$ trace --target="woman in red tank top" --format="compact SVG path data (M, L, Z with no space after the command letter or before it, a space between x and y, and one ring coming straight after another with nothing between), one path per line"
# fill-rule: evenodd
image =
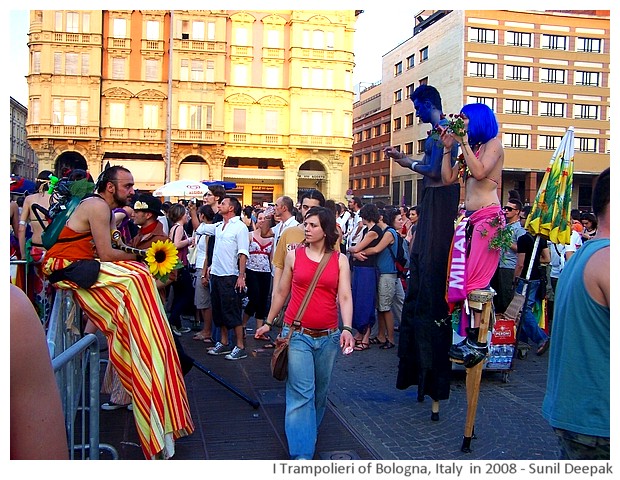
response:
M307 213L304 221L305 243L287 254L279 284L274 286L274 293L270 310L264 325L256 331L255 338L259 338L269 330L274 319L280 311L289 292L291 296L285 315L284 326L280 335L287 336L308 288L324 255L330 256L301 319L301 326L295 329L290 339L288 354L288 376L286 380L286 402L285 429L291 459L313 459L318 429L324 414L331 375L337 354L341 349L344 354L350 354L355 344L352 334L352 316L353 310L349 264L346 256L333 249L338 237L335 217L332 211L323 207L312 207ZM338 307L342 321L342 335L338 327Z

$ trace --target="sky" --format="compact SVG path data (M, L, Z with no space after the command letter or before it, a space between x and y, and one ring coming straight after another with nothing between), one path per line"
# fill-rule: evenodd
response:
M415 8L395 15L394 9L371 5L360 15L356 23L356 30L354 38L355 63L354 74L354 84L365 83L374 83L381 80L381 68L382 56L412 35L414 23L414 15L420 10ZM10 95L24 106L28 105L28 90L25 76L28 72L28 63L29 53L27 44L29 23L29 10L9 10L9 41L10 69L5 73L6 87Z

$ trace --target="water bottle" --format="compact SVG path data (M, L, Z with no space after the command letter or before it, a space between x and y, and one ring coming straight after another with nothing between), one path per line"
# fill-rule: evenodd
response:
M507 349L505 345L500 346L499 358L500 364L503 369L507 363Z

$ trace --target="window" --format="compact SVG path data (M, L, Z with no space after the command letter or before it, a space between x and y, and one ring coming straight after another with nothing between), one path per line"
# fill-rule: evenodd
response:
M211 40L209 41L215 40L215 22L208 22L207 25L207 40Z
M505 65L505 79L513 80L528 81L530 80L530 67L521 66Z
M407 69L410 69L414 67L414 55L412 55L408 57L407 56L406 61Z
M562 50L566 50L566 36L545 34L542 34L541 44L541 48L548 49Z
M181 59L180 74L180 80L183 81L188 81L189 79L189 60L187 59Z
M181 39L186 40L190 39L189 38L189 29L190 25L188 20L182 20L181 23Z
M154 104L145 104L143 107L143 129L158 129L159 110L158 105Z
M427 85L428 83L428 77L423 77L423 78L419 80L419 85Z
M52 124L55 125L60 125L61 123L61 99L57 98L54 98L52 102Z
M32 98L30 104L31 104L31 108L29 109L28 114L30 118L30 123L37 124L41 123L40 122L40 103L41 103L39 98Z
M390 132L390 122L387 122L383 124L383 134L389 134Z
M373 137L377 137L381 135L381 126L377 126L373 127Z
M77 53L65 53L65 75L78 75L78 61L79 57Z
M276 66L268 66L266 69L266 87L273 88L281 88L281 80L280 67Z
M540 102L539 107L539 115L541 116L564 117L565 107L565 103L553 102Z
M470 96L467 103L481 103L486 105L490 108L495 111L496 110L495 103L495 98L490 97L486 97Z
M576 104L574 107L574 118L581 119L598 119L599 115L599 109L598 105L594 105Z
M191 80L194 81L200 81L200 82L204 81L204 64L202 60L191 60Z
M89 111L88 106L88 100L81 100L80 103L80 118L79 123L82 127L88 125L88 115Z
M59 31L60 32L64 31L63 24L63 16L62 11L56 11L55 14L55 31Z
M269 48L280 48L280 32L277 30L268 30L267 33L267 39L266 46Z
M235 31L235 45L242 46L247 46L249 45L248 40L248 30L247 28L237 27Z
M591 138L575 137L575 149L584 152L597 153L597 138Z
M420 63L424 62L428 60L428 47L424 47L424 48L420 50L419 55L420 53Z
M414 153L413 150L413 142L409 142L404 144L404 153L408 155L412 155Z
M394 93L394 103L398 103L402 101L402 89L400 89L395 92Z
M110 103L110 128L125 128L125 103Z
M186 129L203 130L212 128L212 115L213 107L209 105L179 104L179 129L186 130Z
M371 160L370 153L364 153L362 156L363 160L363 164L367 164L371 163Z
M565 75L566 71L562 69L546 68L540 68L540 83L552 83L565 84Z
M575 85L594 86L599 86L599 72L575 71Z
M397 131L401 129L401 126L402 122L400 117L394 119L394 131Z
M64 109L63 124L66 125L73 125L71 126L77 125L77 116L78 118L77 111L78 101L74 99L64 99Z
M79 13L75 12L67 12L66 21L66 31L70 33L78 33L79 31Z
M208 82L214 82L215 80L215 61L213 60L207 60L206 65L206 76L205 80Z
M557 148L561 141L562 136L540 135L539 140L538 149L553 150Z
M372 152L372 162L375 163L381 161L381 152L380 150L376 150Z
M35 51L33 52L32 53L32 73L34 74L38 74L40 73L41 65L41 52L39 51Z
M504 142L505 147L519 148L523 148L525 149L529 148L529 134L505 133Z
M86 33L90 33L90 14L88 13L83 13L82 16L82 32Z
M399 62L395 64L394 69L394 76L398 76L398 75L402 74L402 62Z
M273 135L278 134L278 111L274 110L265 110L265 133Z
M125 58L121 57L114 57L112 60L112 79L117 80L125 80Z
M204 41L205 37L205 26L204 22L200 21L194 21L192 24L192 40L203 41Z
M121 18L115 18L113 21L113 37L116 38L126 38L126 20Z
M530 103L528 100L512 99L504 99L504 113L511 114L530 115Z
M146 39L152 41L159 40L159 22L157 21L147 21L146 28Z
M602 43L601 39L590 38L578 37L576 43L576 48L578 52L601 53L602 49L601 50Z
M410 113L405 116L405 127L409 127L413 125L414 123L414 114L412 113Z
M406 98L409 99L411 98L415 89L415 85L414 84L410 84L406 86Z
M469 27L469 35L468 40L471 42L483 43L487 43L496 44L496 31L492 29Z
M54 52L53 59L54 57L54 67L53 74L58 75L62 74L62 53L58 52Z
M314 30L312 33L312 48L315 49L324 49L325 45L325 36L323 31L321 30Z
M325 47L327 49L333 50L335 45L335 36L334 32L330 31L329 30L326 34L326 38Z
M422 139L417 141L417 154L421 154L424 153L425 149L425 145L426 139Z
M88 53L82 53L81 56L81 75L84 76L88 76L90 73L89 69L90 57Z
M507 45L527 47L532 47L532 34L527 32L506 31L505 36L505 44Z
M332 112L328 112L307 110L302 110L301 117L302 135L315 135L319 136L323 135L328 136L332 136L332 130L333 116Z
M145 64L145 81L159 81L159 61L155 59L146 59Z
M474 62L468 62L468 75L471 76L476 77L495 78L495 64L490 63Z
M248 86L248 66L244 64L242 65L235 65L234 71L235 73L234 80L235 78L234 84L238 86Z
M370 128L363 131L363 140L368 140L372 138L371 131L371 129Z

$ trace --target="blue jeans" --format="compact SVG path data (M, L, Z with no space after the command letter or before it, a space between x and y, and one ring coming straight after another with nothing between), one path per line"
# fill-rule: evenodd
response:
M286 382L286 401L285 430L288 442L290 459L313 459L319 426L323 418L325 410L329 385L333 368L337 355L340 350L340 332L336 331L330 335L318 338L313 338L298 332L294 332L289 343L288 362L288 376ZM289 328L285 326L281 333L282 337L287 337Z
M525 304L521 316L522 325L519 340L526 342L529 337L538 347L548 339L547 334L540 328L536 319L533 313L533 307L536 302L536 294L540 281L538 280L529 280L529 288ZM516 289L516 293L524 294L527 287L527 285L523 279L519 278Z

